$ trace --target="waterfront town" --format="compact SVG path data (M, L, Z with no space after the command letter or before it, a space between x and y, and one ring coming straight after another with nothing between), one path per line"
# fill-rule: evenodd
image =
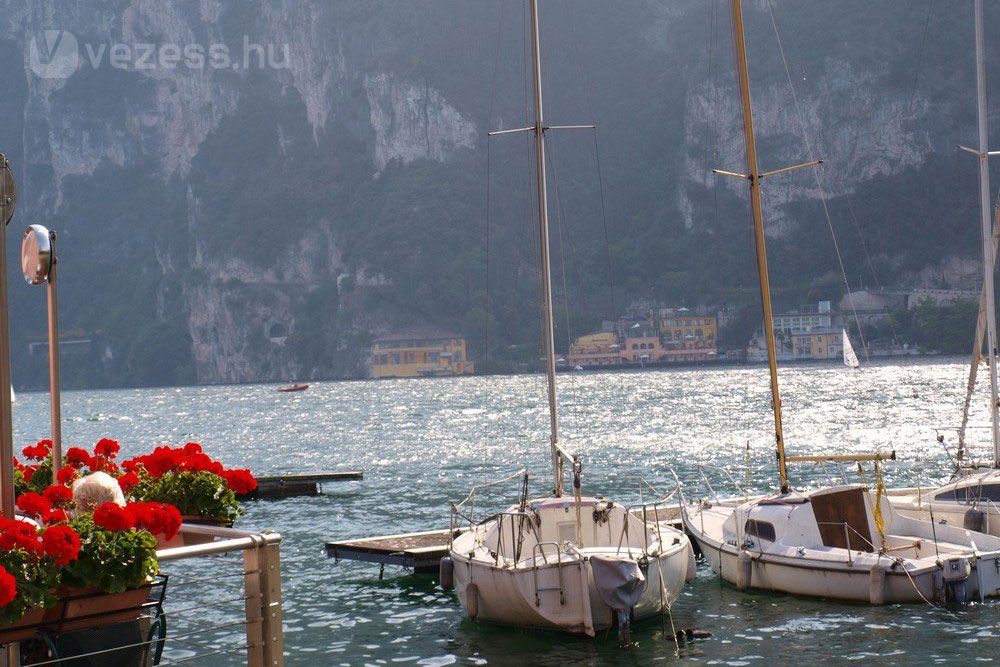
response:
M579 370L725 362L764 362L767 354L762 327L756 328L748 341L726 348L720 345L719 333L731 325L738 309L732 306L711 306L675 307L648 301L634 301L619 319L602 321L600 330L575 337L557 359L558 368ZM845 331L856 349L875 357L915 355L932 352L903 341L861 341L859 331L889 323L892 312L909 312L923 304L946 307L960 300L975 300L979 295L974 291L916 288L891 290L859 290L846 295L838 301L821 300L774 314L773 319L779 361L839 360L843 354L843 338ZM475 362L469 359L468 342L463 334L432 327L415 327L381 335L373 341L369 361L371 378L468 375L476 372Z

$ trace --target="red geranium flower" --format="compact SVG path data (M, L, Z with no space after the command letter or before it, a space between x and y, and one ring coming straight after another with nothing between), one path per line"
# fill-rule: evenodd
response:
M21 451L25 457L30 460L43 460L47 456L53 445L51 439L41 439L36 445L26 447Z
M65 525L49 526L42 535L42 550L45 555L55 557L57 565L64 566L73 560L77 559L81 545L79 535L70 527Z
M69 521L69 517L65 510L61 509L54 509L42 517L42 523L47 525L65 522Z
M93 519L95 524L109 531L122 531L130 529L135 526L135 517L129 512L112 502L105 502L93 512Z
M230 470L225 470L222 474L226 481L229 488L236 494L246 494L257 488L257 481L248 469L232 469Z
M12 602L17 594L16 580L6 569L0 566L0 607L4 607Z
M40 548L37 529L34 524L19 520L5 520L0 529L0 549L6 550L21 549L33 554L38 552Z
M122 475L117 479L118 483L124 494L129 494L134 487L139 483L140 479L136 473L130 471Z
M59 472L57 474L57 479L59 483L65 485L70 483L77 477L77 469L72 466L68 465L60 468Z
M38 466L36 465L34 466L25 466L22 470L23 476L26 483L30 482L34 474L38 470Z
M154 535L163 534L167 540L172 539L177 533L182 522L182 518L177 508L172 505L153 502L138 502L129 504L127 508L135 517L136 525L144 528Z
M183 449L186 454L191 455L201 453L203 452L202 446L198 443L193 442L189 442L184 445Z
M66 452L65 457L68 465L78 468L91 465L91 455L84 449L77 447L71 447Z
M16 503L17 507L27 514L34 516L42 516L48 513L52 509L50 500L34 492L27 492L18 497Z
M107 438L102 438L96 445L94 449L94 454L97 456L102 456L111 459L115 458L120 449L120 445L117 441Z
M60 507L72 501L73 495L71 488L61 485L51 485L44 490L42 495L55 507Z

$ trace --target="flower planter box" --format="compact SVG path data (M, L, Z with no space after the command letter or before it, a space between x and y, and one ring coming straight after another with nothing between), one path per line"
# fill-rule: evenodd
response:
M131 621L137 619L142 613L150 598L151 584L117 593L102 593L92 587L82 588L63 586L58 589L59 601L55 606L45 611L42 622L46 627L58 632L62 632Z
M157 540L157 550L204 544L214 541L214 537L210 535L180 532L168 541L162 533L155 536ZM232 527L233 522L223 518L209 518L189 515L185 515L181 518L185 524L190 524L223 527Z
M0 628L0 644L4 644L28 639L34 636L39 628L43 623L46 611L41 609L29 609L22 619L6 627Z

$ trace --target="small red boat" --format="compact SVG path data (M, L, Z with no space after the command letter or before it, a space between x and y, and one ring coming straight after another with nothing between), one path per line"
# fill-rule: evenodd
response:
M295 384L288 386L282 386L277 388L277 391L282 392L292 392L303 391L309 388L310 384Z

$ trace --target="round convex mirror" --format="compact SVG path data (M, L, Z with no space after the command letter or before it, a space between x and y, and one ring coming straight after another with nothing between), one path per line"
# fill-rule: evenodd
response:
M48 278L52 264L52 257L50 237L49 231L43 226L33 224L26 229L22 240L21 262L23 276L29 285L38 285L44 283Z

